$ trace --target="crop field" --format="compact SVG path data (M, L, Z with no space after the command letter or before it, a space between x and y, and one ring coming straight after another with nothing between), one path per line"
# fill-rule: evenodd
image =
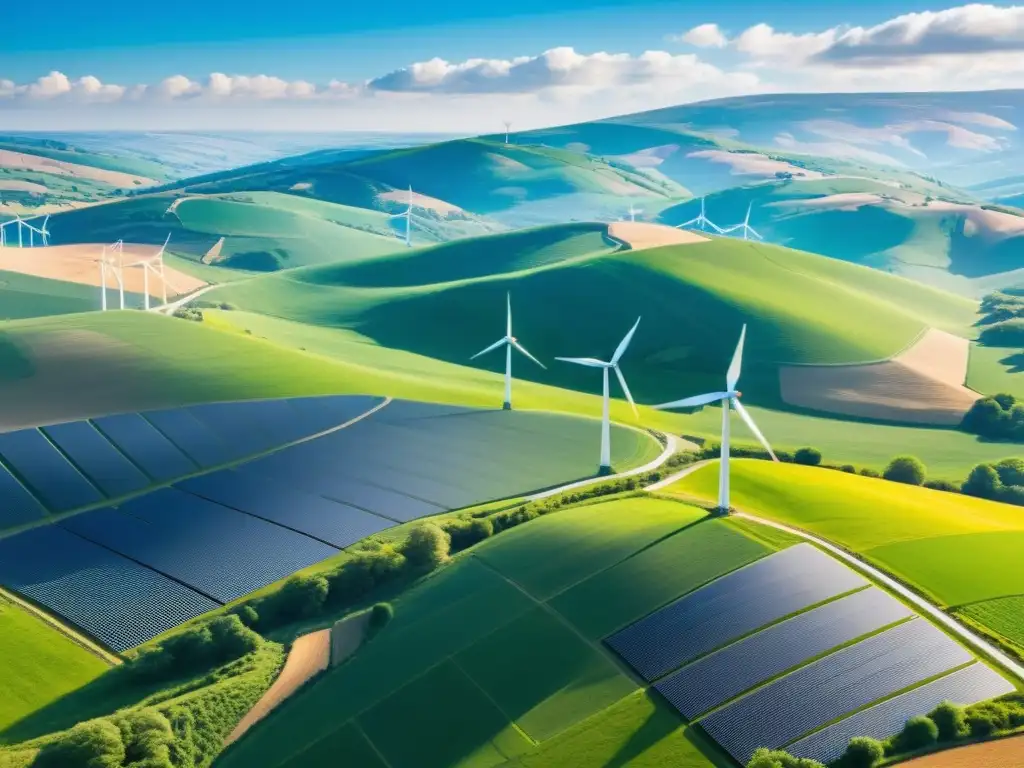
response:
M25 275L16 272L0 271L0 320L17 320L92 311L100 307L100 296L98 288L63 281ZM141 296L126 293L126 304L130 306L141 306ZM116 292L112 291L108 299L116 302Z
M109 668L108 664L36 616L0 595L0 659L4 660L0 668L0 732L23 717L47 705L98 677Z
M992 630L1013 643L1019 648L1024 650L1024 596L1019 595L981 602L965 606L955 612L973 620Z

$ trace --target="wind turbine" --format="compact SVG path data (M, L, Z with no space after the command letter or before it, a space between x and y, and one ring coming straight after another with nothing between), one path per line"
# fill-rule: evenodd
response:
M705 214L705 197L700 198L700 214L696 217L688 221L676 226L676 228L688 228L694 226L702 231L707 231L708 226L720 234L724 231L708 219Z
M7 244L7 232L6 228L9 226L16 226L19 219L15 218L6 222L0 223L0 247L5 247Z
M47 228L47 224L50 217L48 213L43 219L41 226L37 228L28 223L36 219L21 220L21 222L29 231L29 247L34 247L34 235L38 233L41 237L43 247L47 246L50 233Z
M547 369L544 365L527 351L512 334L512 319L510 301L510 294L507 294L507 318L506 335L493 344L479 352L470 358L472 360L504 345L506 349L505 390L503 410L512 410L511 391L512 379L511 368L513 347L541 367Z
M744 221L740 224L735 225L722 230L723 235L741 229L743 230L743 240L749 240L751 235L758 240L763 240L763 237L748 224L751 216L752 203L750 203Z
M630 221L635 223L636 219L636 214L642 213L642 210L634 208L632 202L629 209Z
M593 358L578 358L556 357L555 359L584 366L603 369L603 394L601 444L601 454L599 472L604 475L611 472L610 449L609 386L609 370L614 370L623 391L635 415L638 416L636 406L626 382L618 364L629 344L640 322L640 316L637 321L619 344L610 361L606 362Z
M505 127L505 143L506 145L510 143L509 138L510 129L512 124L511 121L504 121L503 124Z
M107 271L112 273L119 287L119 306L121 310L125 309L123 274L123 241L119 240L110 246L104 246L100 261L101 281L101 311L107 311ZM119 254L116 261L112 255L108 254L108 249Z
M728 511L729 507L730 408L730 403L734 407L751 431L768 452L774 461L779 461L766 439L757 426L750 414L740 402L741 393L736 389L741 371L743 350L746 328L744 323L736 349L726 375L726 390L694 396L680 400L653 406L657 410L700 406L719 401L722 407L722 424L721 457L719 472L719 486L718 507L723 511Z
M403 213L393 214L388 218L405 218L405 236L404 240L407 247L412 247L411 238L411 219L413 208L413 191L411 185L409 187L409 194L407 208Z
M159 277L162 290L162 296L163 304L167 305L167 285L165 276L163 256L171 234L169 232L164 243L157 254L153 256L128 265L128 267L143 266L144 288L144 308L146 311L150 310L149 274L151 270L155 277Z

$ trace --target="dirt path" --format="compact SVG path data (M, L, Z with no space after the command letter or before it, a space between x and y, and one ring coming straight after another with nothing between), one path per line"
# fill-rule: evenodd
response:
M890 360L858 365L808 366L784 366L779 369L781 396L786 403L815 410L865 418L946 426L956 426L980 395L964 386L968 366L969 344L967 340L936 329L928 329L912 346Z
M909 761L900 765L910 768L1024 768L1024 735L948 750Z
M270 688L236 727L225 741L225 747L230 745L316 675L328 667L331 655L331 629L325 629L297 638L293 644L281 673Z
M614 222L608 226L608 233L610 237L626 244L630 249L635 251L671 245L691 244L708 241L709 238L690 231L658 224L639 222Z

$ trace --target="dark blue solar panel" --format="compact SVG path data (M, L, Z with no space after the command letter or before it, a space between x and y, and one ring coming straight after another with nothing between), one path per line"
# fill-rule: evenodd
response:
M46 433L108 497L116 497L136 492L150 485L150 480L87 421L77 421L43 428Z
M307 431L302 425L286 399L274 399L273 400L245 401L230 404L240 415L258 426L262 432L268 435L274 446L292 442L313 435L317 430Z
M836 647L913 615L906 606L877 588L870 588L806 612L763 630L684 667L656 684L656 689L689 720L742 693L755 685Z
M0 540L0 583L30 598L76 625L114 650L122 651L140 644L188 620L217 607L215 602L170 579L101 547L86 541L57 525L47 525Z
M828 764L841 757L853 737L864 736L884 740L900 732L909 718L928 713L944 701L951 701L963 707L1012 692L1016 688L993 670L981 663L976 663L970 666L857 713L792 744L787 749L793 756L813 759Z
M103 497L78 471L37 429L27 429L0 435L0 452L7 462L49 507L56 511L65 511L102 501Z
M310 535L340 548L346 547L368 536L394 525L392 521L352 507L295 489L285 482L268 478L245 468L223 471L191 478L177 484L178 488L233 508L277 523Z
M97 418L93 420L102 432L151 477L161 482L193 473L199 468L151 424L138 414L132 413Z
M653 680L670 671L743 635L814 604L868 584L861 576L809 544L801 543L720 578L611 636L606 642L647 680Z
M0 465L0 513L0 528L8 528L37 520L45 516L45 511L41 504L10 474L6 468Z
M125 503L117 509L102 509L68 518L61 524L85 538L105 546L174 578L219 601L228 602L338 553L336 548L296 532L175 489L164 488Z
M188 411L207 426L225 442L242 444L246 446L249 454L261 453L281 444L263 427L263 418L258 415L260 409L245 408L241 403L214 403L189 407Z
M728 753L745 765L758 747L777 748L835 719L929 678L971 661L973 656L925 619L917 618L843 649L790 673L712 713L701 721L702 726Z
M250 453L246 446L240 443L229 444L224 442L205 425L183 408L169 410L145 412L141 415L195 462L203 467L223 465L242 458Z

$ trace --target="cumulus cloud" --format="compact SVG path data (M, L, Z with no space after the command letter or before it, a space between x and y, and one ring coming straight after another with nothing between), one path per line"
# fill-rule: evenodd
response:
M605 53L582 54L570 47L558 47L533 57L521 57L509 60L475 59L454 63L437 58L401 69L370 81L367 87L377 91L465 94L506 93L534 93L552 89L596 89L670 81L674 87L721 81L731 77L721 70L691 54L675 55L662 51L647 51L637 56L624 53ZM750 86L757 85L756 77L743 73L736 76Z
M795 34L777 31L768 24L760 23L745 30L731 42L737 50L754 58L767 59L798 60L805 59L823 51L833 44L838 33L838 28L833 28L814 33Z
M679 36L670 36L669 39L702 48L724 48L728 43L728 39L716 23L706 23L696 26Z

